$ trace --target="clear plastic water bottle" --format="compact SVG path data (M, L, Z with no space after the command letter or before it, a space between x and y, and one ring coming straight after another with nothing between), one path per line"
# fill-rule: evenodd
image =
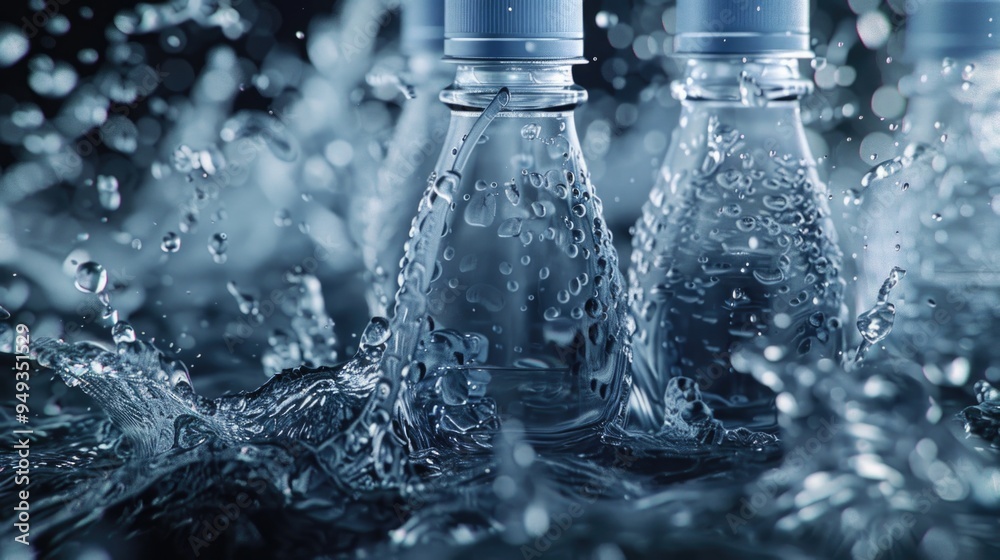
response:
M774 395L764 386L731 366L730 356L738 345L764 335L777 352L837 354L845 284L839 275L842 260L827 202L827 189L817 174L800 117L800 99L811 91L811 84L800 77L800 61L809 58L809 0L750 2L735 0L679 0L675 53L688 58L684 77L674 84L674 93L682 102L682 113L658 181L635 227L630 275L630 298L637 328L633 338L635 357L631 406L635 421L654 427L661 422L664 391L670 378L683 375L697 380L720 418L750 424L757 412L768 412Z
M447 0L445 57L456 65L456 79L439 97L451 110L451 121L442 152L416 216L403 267L393 322L394 337L386 355L407 364L404 383L415 390L436 392L427 408L413 413L417 420L431 422L430 429L460 430L468 421L450 415L469 405L495 411L497 418L516 418L533 437L544 438L595 429L624 413L628 359L627 306L615 251L583 159L574 121L574 108L587 100L587 92L573 82L572 65L583 62L582 0L509 0L502 2ZM456 335L481 341L477 355L462 354L463 363L435 368L435 363L412 363L430 341Z
M444 0L408 0L403 6L401 25L401 52L408 57L408 70L405 76L396 77L407 98L397 122L386 156L379 170L374 189L358 191L352 199L349 219L367 271L369 310L372 316L388 316L396 290L404 244L408 238L410 222L423 193L422 182L432 171L447 131L448 111L437 99L438 94L450 81L455 69L441 60L444 40Z
M915 72L900 82L900 90L911 99L899 143L906 147L902 156L876 166L863 181L864 199L859 226L866 239L861 280L871 287L895 265L907 270L907 277L900 283L894 332L884 343L892 353L919 362L929 380L943 386L963 386L975 372L985 372L989 380L1000 380L994 340L1000 324L1000 197L996 171L1000 163L1000 34L1000 1L932 0L921 6L908 23L906 52L915 65ZM861 305L871 305L872 288L860 292Z

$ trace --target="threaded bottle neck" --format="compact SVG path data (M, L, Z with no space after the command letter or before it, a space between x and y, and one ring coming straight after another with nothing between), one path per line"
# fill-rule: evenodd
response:
M692 59L687 62L684 77L672 84L673 96L683 101L702 101L740 104L753 107L759 107L778 102L795 102L813 91L811 82L803 79L799 68L800 60L795 58L744 58Z
M538 61L505 61L489 62L485 61L480 63L463 63L458 66L454 83L441 93L440 99L455 110L469 109L474 110L485 108L503 87L510 91L511 99L505 110L528 111L569 110L587 101L587 92L575 83L572 73L573 61L542 62Z

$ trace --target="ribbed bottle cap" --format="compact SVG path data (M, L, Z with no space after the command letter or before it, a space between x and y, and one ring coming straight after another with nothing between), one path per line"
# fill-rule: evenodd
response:
M921 58L954 56L958 57L969 56L992 50L1000 50L1000 0L927 0L911 17L908 23L906 39L906 55L914 59Z
M445 57L455 59L501 59L516 60L575 59L583 56L583 0L445 0Z
M411 54L419 52L441 53L443 49L444 37L444 0L407 0L403 5L402 22L402 45L404 54Z
M742 55L779 54L783 56L810 56L809 0L677 0L677 34L675 38L674 49L676 53L687 55Z

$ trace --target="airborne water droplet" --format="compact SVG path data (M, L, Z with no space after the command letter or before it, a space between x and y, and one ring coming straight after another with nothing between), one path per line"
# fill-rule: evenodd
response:
M225 263L227 259L226 252L228 248L227 235L224 233L215 233L212 237L207 248L212 255L215 262L220 264Z
M361 345L368 347L376 347L385 344L389 339L391 335L391 330L388 320L382 317L373 317L364 331L360 341Z
M115 343L118 345L135 342L136 340L136 335L134 329L128 322L122 321L117 321L112 329L112 337Z
M169 253L174 253L180 250L181 244L181 238L176 232L168 232L162 239L161 247L162 251Z
M96 294L104 291L107 285L108 279L108 274L102 265L92 261L88 261L79 265L75 275L75 285L78 290L85 293L92 293Z

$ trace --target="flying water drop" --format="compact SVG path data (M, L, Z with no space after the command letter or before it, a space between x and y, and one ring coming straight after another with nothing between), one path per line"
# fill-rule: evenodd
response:
M884 340L890 334L893 327L895 316L895 306L887 300L891 291L905 275L906 271L898 267L894 267L880 289L877 297L877 301L874 307L859 315L857 322L857 326L863 338L862 342L855 355L855 365L860 364L870 347Z
M168 232L163 238L161 244L161 248L163 252L172 253L179 251L181 244L181 238L176 232Z
M132 343L136 341L136 334L134 329L128 322L122 321L117 321L112 328L112 336L116 345L120 345Z
M108 278L108 274L105 268L101 265L93 261L89 261L79 265L75 275L75 287L82 292L97 294L103 292L107 286Z
M228 236L224 233L217 233L212 236L208 246L208 249L213 258L216 263L221 264L225 263L227 259L226 252L228 248Z

